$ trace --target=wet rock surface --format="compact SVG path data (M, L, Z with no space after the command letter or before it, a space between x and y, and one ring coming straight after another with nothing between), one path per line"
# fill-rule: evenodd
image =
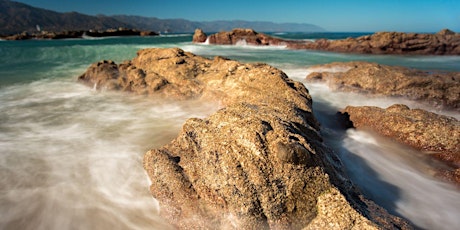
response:
M410 225L402 219L390 215L372 202L362 197L342 170L343 166L336 156L323 142L319 132L319 125L311 111L311 98L303 84L289 79L282 71L265 64L245 64L219 57L208 59L175 48L171 49L148 49L139 51L138 56L131 61L119 64L109 61L103 61L93 64L78 80L98 89L115 89L171 99L199 99L205 102L220 101L222 108L205 119L191 118L186 121L176 139L163 147L148 151L144 158L144 167L152 181L151 192L160 203L162 216L175 226L182 229L363 229L411 229Z
M438 175L455 183L460 184L460 122L454 118L440 115L419 109L411 109L404 105L397 104L384 109L376 107L366 106L356 107L348 106L341 112L347 114L352 122L354 127L359 128L370 128L385 136L386 136L425 152L431 156L436 158L448 164L452 169L439 171Z
M247 44L256 45L285 45L289 48L294 49L318 50L351 53L382 54L400 54L423 55L460 55L460 34L446 29L434 34L405 33L397 32L380 32L370 35L353 38L338 40L319 39L315 41L301 41L276 38L262 33L258 33L250 29L235 29L229 32L220 32L209 36L208 40L210 44L215 44L228 45L243 41L247 42ZM204 42L204 38L199 40L194 40L194 42ZM201 35L203 34L201 30L197 30Z
M306 77L307 81L320 81L327 82L331 88L338 90L351 91L372 94L389 96L404 97L414 100L420 101L435 106L443 107L454 110L460 110L460 72L454 72L430 71L425 71L396 66L390 66L366 62L337 62L328 64L313 66L308 69L313 72Z

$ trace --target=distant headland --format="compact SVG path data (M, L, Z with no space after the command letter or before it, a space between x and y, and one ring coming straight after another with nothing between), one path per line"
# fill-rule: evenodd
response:
M288 23L256 22L239 20L231 21L216 21L202 22L190 21L183 19L161 19L153 17L146 17L126 15L120 15L112 16L100 15L94 16L73 12L62 13L30 6L22 3L6 0L0 0L0 37L4 39L11 36L18 39L28 39L32 38L41 39L48 39L71 38L82 36L84 32L94 31L98 31L99 35L106 35L108 31L119 30L116 28L125 28L121 34L136 35L135 33L142 31L150 31L157 34L162 33L192 33L197 28L201 28L206 31L223 31L238 27L252 28L259 31L270 32L324 32L324 29L315 25L304 23Z
M2 39L9 40L15 40L44 39L64 39L75 38L98 37L125 36L156 36L160 34L150 31L141 31L133 29L119 28L118 29L96 30L92 30L84 31L86 30L72 31L53 32L45 31L40 31L32 33L24 32L17 34L2 37Z

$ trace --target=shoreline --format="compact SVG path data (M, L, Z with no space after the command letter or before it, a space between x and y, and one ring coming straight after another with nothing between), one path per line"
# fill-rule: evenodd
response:
M234 45L242 42L249 45L262 46L270 46L285 45L287 48L295 50L314 50L353 54L383 54L406 55L460 55L460 33L456 33L448 29L444 29L434 34L405 33L399 32L377 32L371 35L362 36L355 38L349 37L345 39L334 40L322 38L312 41L285 39L257 32L252 29L237 28L230 31L225 31L209 35L209 36L200 29L196 29L193 38L193 43L206 43L220 45Z
M77 39L79 38L83 39L86 37L95 38L110 37L123 36L121 37L130 36L158 36L161 34L151 31L142 31L134 29L118 28L119 29L97 30L87 30L65 31L56 32L48 31L40 31L35 33L31 33L25 32L17 34L9 35L1 35L0 39L8 41L27 40L52 40L69 39L73 38Z

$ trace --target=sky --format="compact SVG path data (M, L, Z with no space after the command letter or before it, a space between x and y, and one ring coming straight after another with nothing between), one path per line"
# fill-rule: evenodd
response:
M188 0L128 0L124 1L118 0L13 0L38 7L61 12L75 11L81 13L92 15L102 14L107 15L123 14L170 19L180 18L193 21L236 20L261 21L269 21L279 23L308 23L316 25L332 32L365 32L388 31L411 32L436 32L446 28L460 33L460 0L349 0L345 1L335 0L214 0L202 0L198 1Z

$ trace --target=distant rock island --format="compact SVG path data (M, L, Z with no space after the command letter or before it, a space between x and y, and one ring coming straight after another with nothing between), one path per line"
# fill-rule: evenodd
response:
M13 35L28 34L35 34L39 35L42 31L50 31L47 33L52 33L59 34L57 38L81 31L104 31L115 28L126 28L141 31L153 31L157 33L192 33L197 28L202 28L206 31L217 31L228 30L237 27L249 27L260 31L269 32L321 32L326 31L322 28L315 25L304 23L287 23L255 22L238 20L234 21L221 21L199 22L190 21L183 19L160 19L153 17L130 16L126 15L107 16L103 15L92 16L83 14L76 12L61 13L49 10L33 7L29 5L17 2L6 0L0 0L0 37L5 37ZM54 37L53 35L43 37ZM35 37L40 38L40 36Z
M350 38L339 40L335 40L321 39L314 41L291 40L278 38L261 33L259 33L252 29L238 29L226 32L221 32L207 36L200 28L196 30L193 38L193 42L202 43L206 41L212 44L232 45L242 43L252 45L283 45L291 49L321 50L328 51L350 53L379 54L400 54L423 55L460 55L460 34L446 29L434 34L405 33L397 32L379 32L371 35L363 36L356 38Z

